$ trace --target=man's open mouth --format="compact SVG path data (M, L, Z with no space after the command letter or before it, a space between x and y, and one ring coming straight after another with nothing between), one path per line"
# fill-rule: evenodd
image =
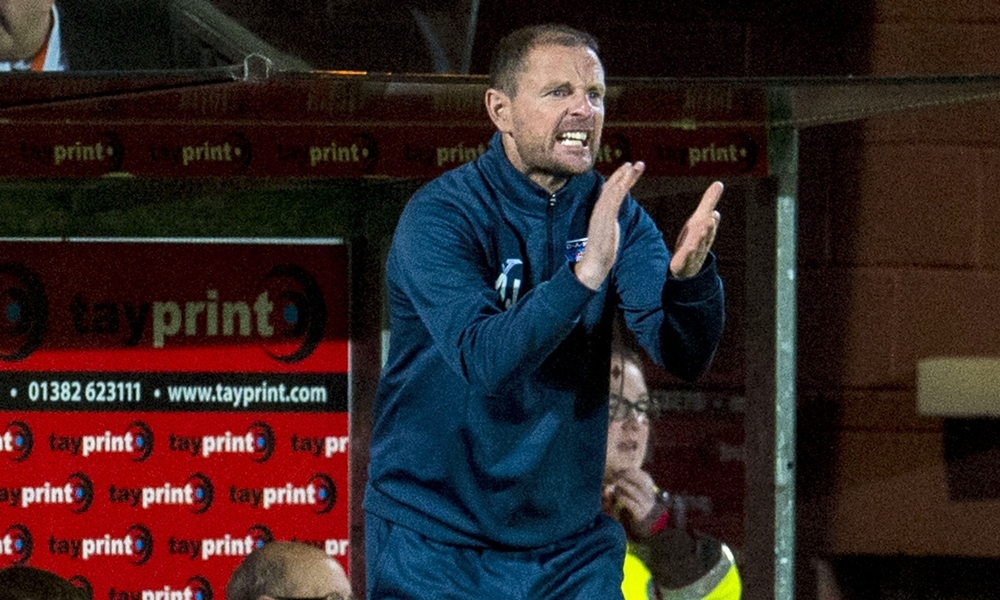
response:
M588 133L584 131L568 131L559 134L557 137L557 142L562 145L583 147L587 145L589 137Z

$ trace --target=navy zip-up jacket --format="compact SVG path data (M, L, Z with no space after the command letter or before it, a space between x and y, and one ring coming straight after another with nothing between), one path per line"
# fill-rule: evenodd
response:
M482 157L445 174L418 190L405 208L397 227L386 265L391 335L388 358L377 389L365 510L438 541L459 546L523 549L544 547L590 526L601 512L600 500L608 421L607 399L612 321L616 307L623 308L627 324L656 362L681 378L694 379L709 365L723 330L724 291L711 254L699 275L682 281L668 277L670 256L659 230L634 200L627 196L619 214L621 232L618 259L604 285L594 293L577 280L571 268L585 245L589 217L604 179L594 171L572 177L562 189L551 195L511 166L497 133Z

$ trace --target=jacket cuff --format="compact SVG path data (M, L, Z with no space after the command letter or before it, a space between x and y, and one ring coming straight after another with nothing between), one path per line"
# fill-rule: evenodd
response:
M717 261L715 255L710 252L707 256L701 270L692 277L684 279L675 278L670 272L668 266L668 273L666 282L664 286L664 298L670 298L674 303L687 304L701 302L719 293L721 282L717 268Z

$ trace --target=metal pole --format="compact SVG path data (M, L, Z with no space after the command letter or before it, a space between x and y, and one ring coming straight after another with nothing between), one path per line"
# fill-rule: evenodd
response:
M769 128L768 143L769 169L777 185L776 222L775 291L776 295L774 363L775 375L774 521L775 599L790 600L794 597L795 505L796 354L796 274L797 270L796 223L798 160L798 130L789 126ZM791 111L787 90L769 91L768 108L773 118Z

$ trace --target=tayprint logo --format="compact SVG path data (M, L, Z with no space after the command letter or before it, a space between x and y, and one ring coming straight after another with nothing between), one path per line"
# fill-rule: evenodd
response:
M33 436L30 428L25 422L19 421L12 421L7 427L5 432L0 437L0 452L8 457L8 459L14 462L23 462L30 456L33 449Z
M326 302L320 287L314 277L303 268L292 264L282 264L272 268L265 276L265 284L274 295L276 307L280 315L264 351L275 360L286 363L300 362L312 354L322 340L326 326Z
M14 362L23 360L32 354L43 342L48 326L48 299L39 277L35 272L20 264L7 263L0 265L0 307L3 311L3 315L0 319L0 360Z
M34 548L34 543L33 538L29 530L24 525L18 524L12 524L4 533L0 540L0 564L24 564L31 558Z
M378 144L373 135L366 133L361 133L354 136L349 140L332 141L328 144L321 146L294 146L278 145L278 161L292 161L302 165L308 164L310 168L325 165L357 164L366 173L371 172L377 164L379 153Z
M148 459L153 450L153 432L147 424L141 421L133 421L122 434L112 434L110 430L101 435L65 436L50 434L49 441L50 450L54 452L64 452L74 456L88 457L92 455L109 453L128 455L133 462L143 462Z
M102 171L111 172L120 170L125 155L124 146L117 133L106 131L93 138L86 143L78 140L70 144L58 144L50 148L40 147L30 147L22 148L22 153L26 155L41 158L40 152L55 166L67 164L87 164L99 166Z
M587 242L587 237L574 240L570 240L566 242L566 260L570 263L576 263L582 258Z
M321 540L301 539L293 536L292 540L313 546L324 551L329 557L335 557L348 556L348 551L350 544L348 539L329 539Z
M58 538L52 535L48 541L48 548L51 555L64 556L72 560L82 560L87 561L96 557L119 557L124 558L133 565L142 565L148 562L152 556L154 543L152 534L144 525L134 524L129 527L124 536L114 536L107 534L98 538Z
M496 281L495 286L500 301L505 309L509 309L517 301L523 276L523 263L521 259L506 259L502 267L502 270Z
M267 543L261 538L253 536L249 533L242 537L235 538L228 534L220 538L215 538L205 539L201 541L201 559L206 560L218 556L245 556Z
M268 424L262 421L258 421L251 424L245 434L234 434L228 431L220 435L190 436L182 436L171 433L169 439L169 447L171 451L188 453L192 456L200 456L207 458L217 454L245 454L250 456L254 462L263 463L270 459L273 454L276 444L274 431Z
M80 336L100 336L102 346L117 341L124 347L137 347L145 341L157 350L178 344L217 343L220 337L241 345L253 338L260 348L276 361L289 364L302 361L314 352L322 340L326 330L326 300L316 279L309 271L295 264L279 264L259 274L260 291L246 295L248 290L230 290L210 287L202 294L129 300L93 296L82 291L75 293L68 307L74 333ZM28 326L41 318L26 319L41 309L25 313L24 307L31 286L9 276L6 307L10 332L5 337L10 361L25 356L35 348L26 341L28 331L36 331ZM28 274L20 278L31 283Z
M275 539L269 528L261 524L254 524L245 535L234 535L227 533L223 537L199 539L169 538L168 543L168 550L171 555L185 555L192 560L199 558L206 560L216 557L246 556L256 549Z
M228 534L220 538L201 540L201 560L208 560L214 557L246 556L256 549L273 540L273 538L265 527L262 531L255 531L256 526L241 538L235 538Z
M83 473L78 472L69 476L65 484L61 485L54 485L48 482L38 486L25 486L17 488L0 487L0 502L14 507L27 508L38 505L66 505L75 513L85 513L93 503L94 495L93 483L88 476Z
M110 600L213 600L214 595L207 579L201 576L194 576L182 587L178 588L167 585L156 589L147 589L139 591L133 590L120 590L112 588L109 592L108 596Z
M293 453L306 453L318 458L321 454L325 458L330 458L336 454L347 452L349 445L349 436L333 436L319 437L301 436L294 433L291 437L291 448Z
M454 146L450 147L436 147L436 166L441 167L448 167L467 162L472 162L487 152L487 145L483 143L476 145L464 146L464 142L460 141Z
M240 132L231 132L224 137L208 141L202 141L180 146L155 146L149 148L149 158L155 162L168 162L185 167L191 167L201 165L216 165L230 172L241 172L247 169L252 159L252 146L244 134Z
M168 482L160 486L134 487L127 487L112 485L108 488L109 500L114 504L125 504L133 508L149 509L155 506L163 506L167 505L187 507L193 514L202 514L210 508L214 499L214 486L208 477L200 473L193 473L183 485L173 485Z
M253 508L268 510L276 506L305 506L309 507L318 514L326 514L333 508L337 499L337 490L335 482L327 474L318 473L313 475L305 485L297 486L289 483L281 487L271 487L251 488L230 486L229 499L232 504L248 505Z

